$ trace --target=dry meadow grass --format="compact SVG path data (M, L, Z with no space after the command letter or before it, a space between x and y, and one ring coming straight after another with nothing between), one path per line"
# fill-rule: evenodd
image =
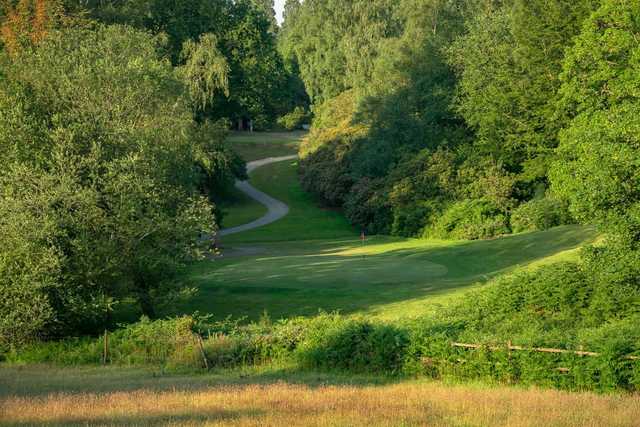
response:
M548 390L524 390L511 388L450 385L431 382L416 382L379 386L308 386L282 382L270 384L215 385L189 390L159 390L146 389L100 393L44 393L40 396L0 396L0 425L24 426L29 425L58 426L67 425L170 426L440 426L640 426L640 396L608 396L584 393L570 393Z

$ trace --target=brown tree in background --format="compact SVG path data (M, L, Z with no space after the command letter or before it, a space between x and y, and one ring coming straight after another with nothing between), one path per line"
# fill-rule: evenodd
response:
M17 54L24 46L30 43L34 44L40 42L47 34L49 30L58 23L63 15L63 6L59 0L18 0L17 2L12 0L0 0L0 6L1 10L0 39L8 53L13 56Z

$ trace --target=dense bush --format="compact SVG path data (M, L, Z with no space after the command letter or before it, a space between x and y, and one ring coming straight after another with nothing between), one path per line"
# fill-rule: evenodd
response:
M404 349L407 344L407 336L403 331L390 325L377 324L367 320L346 318L335 315L333 316L323 316L310 320L306 327L304 339L299 343L295 351L296 360L305 368L335 369L357 372L397 373L402 369Z
M446 209L443 213L434 223L425 230L425 235L429 237L476 240L490 238L510 233L507 215L496 206L493 202L486 200L466 200L452 204L448 209Z
M373 180L366 178L360 180L352 186L344 205L344 214L351 223L370 234L390 234L389 219L391 211L387 198L385 196L385 189L383 180Z
M161 366L169 368L199 368L203 366L203 361L196 336L193 331L195 320L191 317L183 317L175 319L151 321L145 317L139 322L108 334L107 364L143 366L141 365ZM104 352L104 337L74 339L27 345L18 352L12 351L7 356L7 361L15 363L51 363L67 365L90 364L98 364L103 362Z
M307 123L308 116L303 107L296 107L293 111L281 117L277 121L278 125L287 130L291 131L301 129L302 125Z
M536 271L502 278L482 289L469 294L460 302L444 311L438 316L413 325L407 370L441 376L452 376L470 378L490 378L530 384L539 384L557 387L606 390L617 388L637 389L639 385L640 360L626 360L626 356L640 354L640 288L629 283L614 284L595 275L593 271L602 267L591 263L598 258L592 258L584 264L560 264L544 267ZM601 354L597 357L581 357L570 354L554 354L506 350L507 342L526 347L549 347L573 350L583 348ZM484 344L506 348L502 351L470 350L450 347L452 341ZM568 368L568 372L558 368Z
M569 224L573 221L567 203L550 197L545 198L535 199L524 203L512 212L511 217L511 227L513 232L536 231L549 229L556 226Z
M581 264L563 263L498 279L424 318L392 324L361 318L330 314L272 322L267 320L247 325L231 321L210 323L187 318L153 322L146 320L110 334L109 363L131 365L147 364L169 368L202 368L204 363L194 330L203 335L203 347L209 368L225 368L283 361L305 369L403 375L424 375L434 377L470 378L572 389L608 390L617 389L640 390L640 361L626 358L640 355L640 288L618 273L618 284L611 286L612 274L596 275L591 260ZM64 364L98 364L102 357L102 338L69 340L28 346L7 356L10 362L48 362ZM526 348L540 347L599 352L597 357L527 351L507 350L507 343ZM466 349L451 346L455 342L486 345L479 349Z
M244 163L223 146L223 134L215 126L195 122L187 94L172 65L162 56L163 40L128 27L98 25L52 31L36 45L24 47L20 54L9 58L0 53L0 160L4 166L0 178L0 290L5 297L0 305L0 346L20 345L29 339L91 334L103 327L115 303L127 298L135 300L144 313L153 317L156 305L179 293L184 286L174 279L181 268L204 255L208 245L201 235L215 232L216 223L211 202L220 188L233 183L235 176L244 174Z

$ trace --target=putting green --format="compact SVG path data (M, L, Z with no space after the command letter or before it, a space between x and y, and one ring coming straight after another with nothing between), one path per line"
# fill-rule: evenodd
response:
M179 308L179 312L193 312L212 313L217 319L231 316L257 319L265 311L275 318L317 314L319 310L367 314L389 319L398 319L419 316L497 275L563 258L575 256L576 249L595 238L593 230L577 226L566 226L544 232L523 234L489 241L451 242L373 237L364 248L357 239L268 243L237 247L250 250L251 256L234 256L232 251L228 256L194 266L189 272L188 281L199 290L197 296Z

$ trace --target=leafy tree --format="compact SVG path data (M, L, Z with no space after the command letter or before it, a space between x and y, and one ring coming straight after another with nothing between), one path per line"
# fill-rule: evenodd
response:
M640 84L638 78L640 71L640 46L637 41L640 34L640 5L637 1L607 0L587 21L564 62L560 106L570 121L568 127L561 133L560 158L555 164L551 175L554 191L571 202L571 209L578 219L586 222L597 221L607 230L614 232L636 248L640 240L640 144L640 123L638 119L640 112Z
M450 61L455 67L460 77L458 111L477 132L476 146L514 172L523 172L522 180L533 181L545 179L548 160L557 144L557 134L562 123L554 119L556 93L560 86L559 76L564 53L579 30L582 21L596 5L598 1L540 0L513 0L482 8L467 24L467 33L450 47Z
M270 31L275 34L278 30L278 25L276 17L275 7L274 4L274 0L253 0L254 3L257 9L263 13L268 20L270 24Z
M216 36L212 34L205 34L200 37L199 44L189 40L184 43L181 57L185 64L178 69L187 86L196 110L201 110L207 107L213 100L219 90L229 97L229 67L225 58L218 48L218 44Z
M5 58L0 83L0 159L4 166L0 179L0 233L4 239L0 251L0 290L12 298L1 306L4 321L0 325L0 345L15 344L38 335L45 337L86 332L103 325L114 304L126 298L135 298L144 313L154 316L158 303L185 289L175 278L184 265L203 256L207 243L202 233L214 233L216 225L212 206L203 192L212 197L218 187L244 174L243 165L218 142L208 140L193 120L186 89L168 60L162 59L160 39L128 27L96 25L93 29L75 28L51 31L47 38L11 59ZM30 315L34 325L20 330ZM30 300L38 305L21 312Z
M294 52L300 68L300 73L312 102L318 105L349 89L365 85L372 70L372 65L378 55L377 47L381 38L397 35L400 30L400 24L394 13L395 2L387 0L359 0L351 2L345 2L337 0L309 0L298 6L291 4L283 29L284 35L284 52Z
M200 110L198 118L215 120L226 118L235 122L239 119L253 119L257 127L269 127L277 118L294 108L294 101L299 95L295 86L287 87L288 76L277 48L274 29L275 19L271 0L219 0L214 2L207 0L88 0L68 0L74 11L88 10L91 17L108 24L113 23L126 24L158 34L164 34L168 39L166 51L175 66L187 66L194 72L194 64L185 64L189 57L197 53L199 65L198 77L190 82L202 81L206 74L220 83L224 82L223 74L222 55L227 64L228 95L222 92L218 93L206 108ZM198 91L208 98L212 90ZM185 46L189 48L189 55L184 55ZM213 67L208 70L204 70L204 65ZM202 98L197 102L202 106Z

